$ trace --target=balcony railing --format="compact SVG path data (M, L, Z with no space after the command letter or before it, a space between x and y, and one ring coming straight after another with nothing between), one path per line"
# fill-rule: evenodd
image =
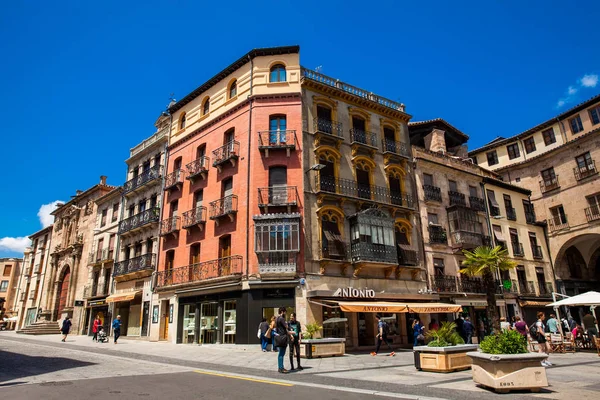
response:
M433 201L442 202L441 190L439 187L425 184L423 187L424 192L425 200L429 200Z
M482 278L470 277L463 275L460 280L460 291L470 293L485 293L486 289Z
M142 142L130 150L130 157L132 157L143 150L147 148L158 141L164 137L168 134L169 127L164 127Z
M543 193L545 193L549 191L557 189L560 187L558 178L557 174L554 178L548 179L543 179L539 182L541 191Z
M510 288L506 288L503 284L503 291L506 293L512 293L517 294L518 292L518 284L517 280L508 280L511 282L511 286Z
M143 172L136 177L126 182L123 186L123 194L126 194L139 188L152 181L161 177L162 169L162 165L155 165L155 166Z
M206 223L206 215L207 211L206 207L201 206L188 211L187 211L182 214L183 220L182 225L184 229L188 229L195 226L200 226Z
M428 228L429 234L429 243L436 244L447 244L447 234L446 229L442 228L444 227L434 225L430 225Z
M146 210L133 216L123 220L119 224L119 228L118 233L121 234L140 228L148 224L158 222L160 215L160 210L157 206Z
M528 282L519 281L519 293L522 295L536 295L535 286L533 281L526 281Z
M458 280L456 276L440 275L435 275L433 278L433 289L437 292L458 292Z
M259 272L262 276L275 275L280 275L284 274L289 275L295 275L297 268L298 251L290 252L285 251L283 252L278 251L274 252L257 253L259 268Z
M470 208L474 210L475 211L484 211L486 210L485 205L485 200L481 198L473 196L470 196L469 199Z
M178 216L175 216L171 217L161 221L160 228L160 236L164 236L177 233L180 229L180 217Z
M199 158L186 165L188 172L188 176L185 178L192 181L197 178L201 176L204 180L208 172L208 168L210 164L210 160L208 156L203 156Z
M508 220L516 221L517 219L516 212L515 208L511 207L506 207L506 215Z
M515 257L523 257L524 255L524 249L522 243L518 242L511 242L511 244L514 258Z
M349 260L349 247L347 243L340 241L327 240L323 242L320 248L320 259L329 260L334 260L345 261Z
M548 219L548 223L549 229L552 232L564 229L568 229L569 228L569 224L567 219L565 215L564 219L560 217L555 217Z
M377 135L374 133L352 128L350 131L350 135L352 144L357 143L367 146L377 148L378 146Z
M465 196L464 194L459 192L449 191L448 194L449 195L450 205L465 206L466 206L466 201Z
M585 214L588 222L597 221L595 220L600 220L600 206L598 205L594 205L585 209Z
M89 264L96 264L115 259L114 258L114 248L103 248L89 253Z
M183 170L181 169L177 169L170 173L165 176L165 183L164 190L168 190L176 188L180 188L183 183Z
M385 138L382 140L383 150L384 153L390 153L407 158L412 158L410 146L405 143L392 140Z
M348 84L338 80L308 69L302 68L302 74L303 78L338 89L354 96L360 97L360 98L371 101L394 110L404 112L406 107L403 104L390 100L354 86Z
M533 258L537 259L541 259L543 258L542 249L540 245L532 245L532 248Z
M315 184L318 192L328 192L350 197L369 200L380 203L391 204L402 207L413 208L414 206L412 196L396 192L392 192L387 188L373 185L357 183L356 181L342 178L337 178L330 176L315 176Z
M241 276L243 273L243 256L235 255L232 256L204 262L196 263L186 266L173 269L169 269L157 272L157 288L169 286L199 282L211 279Z
M297 148L297 139L295 130L270 130L266 131L258 131L259 147L260 150L265 150L267 155L269 150L287 149L288 150Z
M156 265L156 254L152 253L142 255L126 260L115 263L115 265L113 273L113 277L121 276L127 274L140 271L149 270L153 270Z
M276 206L280 206L297 205L297 186L276 186L274 187L258 188L258 203L259 207Z
M234 165L239 156L240 150L240 143L234 140L220 147L213 151L213 167L219 167L223 164L229 161Z
M573 169L576 180L581 180L594 175L598 172L597 171L595 165L595 161L591 161L591 162L581 167L576 167Z
M215 220L221 217L229 215L231 217L237 213L238 207L238 199L237 195L230 195L225 197L218 200L214 201L209 204L210 209L209 213L209 217L211 220Z
M398 264L400 265L413 266L418 265L419 260L418 259L418 255L417 251L413 250L405 249L399 249L397 250L398 254Z
M492 217L495 216L499 216L501 215L500 208L495 206L490 205L489 210L490 210L490 214Z
M526 221L529 224L535 224L536 222L536 218L535 213L526 211L525 213Z
M538 285L539 293L540 296L551 296L553 292L553 288L552 283L548 282L542 282L538 281Z
M351 250L352 262L379 262L384 263L397 264L398 260L397 254L395 246L389 246L380 244L361 242L351 244Z
M315 117L313 121L313 125L315 133L324 133L332 136L338 139L343 140L342 123L323 118Z
M489 245L490 241L489 236L484 235L480 233L466 231L464 230L459 230L451 233L453 240L454 244L469 248L470 247L476 247L484 245Z

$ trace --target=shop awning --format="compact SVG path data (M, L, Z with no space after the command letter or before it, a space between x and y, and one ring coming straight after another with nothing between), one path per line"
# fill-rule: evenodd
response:
M106 303L112 303L116 302L129 301L133 300L137 296L141 295L142 291L138 290L139 291L134 291L122 293L115 294L107 297L106 299Z
M416 313L448 313L461 312L462 308L460 305L443 303L414 303L392 302L339 302L340 309L345 312L354 312L399 313L407 313L411 312Z
M550 301L544 301L526 300L522 300L524 301L519 301L519 305L522 307L544 307L551 303Z

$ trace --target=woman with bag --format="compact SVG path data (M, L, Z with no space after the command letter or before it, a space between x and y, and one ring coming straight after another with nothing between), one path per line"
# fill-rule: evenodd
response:
M259 325L257 334L259 339L261 340L261 347L263 352L266 352L269 339L269 338L266 337L266 334L269 329L269 322L268 324L266 318L263 318L260 324Z
M93 329L92 327L93 336L92 340L97 342L98 332L100 326L102 326L102 322L99 315L98 314L93 323Z
M418 346L419 342L424 342L424 336L423 334L424 328L420 323L419 319L416 317L413 321L412 325L414 340L413 346Z
M276 329L272 332L274 335L274 346L278 348L278 373L288 373L289 371L284 368L284 359L287 347L290 340L293 340L293 332L289 330L286 320L286 307L279 307L279 315L276 321Z

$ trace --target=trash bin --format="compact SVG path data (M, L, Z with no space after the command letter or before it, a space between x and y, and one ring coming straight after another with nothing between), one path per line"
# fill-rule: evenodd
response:
M417 350L413 350L414 358L414 363L415 367L417 370L421 370L420 356L421 352L422 351Z

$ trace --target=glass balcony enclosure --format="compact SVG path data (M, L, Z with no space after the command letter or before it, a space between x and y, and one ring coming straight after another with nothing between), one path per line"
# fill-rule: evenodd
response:
M351 253L353 262L367 261L389 263L397 264L398 260L394 232L394 220L382 211L371 208L356 214L350 218L351 240Z

